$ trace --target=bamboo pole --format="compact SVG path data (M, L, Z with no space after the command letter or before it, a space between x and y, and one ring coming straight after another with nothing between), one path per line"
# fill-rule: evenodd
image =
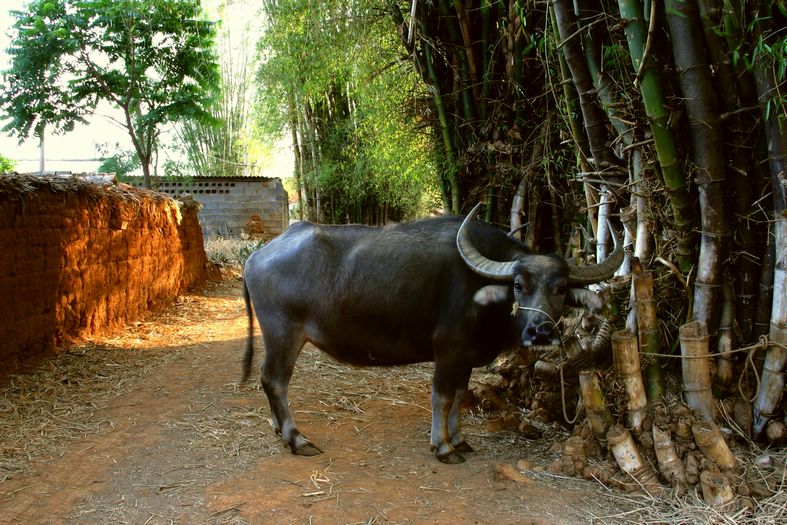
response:
M450 192L451 212L455 214L460 213L461 201L461 192L457 169L457 164L455 150L449 125L449 120L439 85L440 80L434 64L431 43L425 42L423 46L424 57L431 82L429 87L433 97L440 124L440 129L443 142L446 164L442 171L450 186Z
M737 251L748 255L736 257L734 267L736 304L735 311L743 341L749 344L754 338L754 318L759 270L758 259L762 251L757 240L758 230L762 229L757 222L750 220L752 202L756 200L754 186L755 178L751 164L752 136L751 130L756 124L756 116L749 112L736 111L742 107L752 106L755 102L751 88L740 89L736 76L750 86L753 82L751 71L743 68L735 72L729 45L737 47L744 44L737 20L733 13L741 3L733 2L722 5L722 0L699 0L698 4L707 51L716 72L719 96L719 108L722 114L730 115L723 121L725 152L728 162L728 175L732 196L731 204L734 232L733 238ZM726 18L722 24L723 13Z
M638 435L642 432L642 426L646 415L647 399L644 388L640 366L640 359L636 336L627 330L619 330L612 334L612 347L615 365L617 371L623 382L627 396L626 425Z
M582 32L582 46L589 71L601 105L608 118L611 125L619 136L624 146L632 144L634 140L634 126L630 126L626 121L623 114L621 100L613 98L614 82L601 61L603 54L601 47L603 40L599 32L600 25L592 23L583 26L582 22L606 15L599 9L601 4L587 0L575 0L574 2Z
M489 44L490 22L490 13L491 5L490 0L481 0L480 10L481 14L481 81L482 85L480 101L479 115L482 122L486 121L488 110L488 101L490 89L490 80L489 61L490 55Z
M708 345L709 339L704 323L697 321L693 321L680 327L679 332L682 360L682 385L685 399L688 406L694 410L699 411L703 418L707 420L714 420L714 403L711 388L709 353Z
M685 176L679 162L676 143L669 126L670 113L658 71L652 59L645 60L644 51L648 33L644 20L641 3L637 0L618 0L619 12L622 19L634 70L642 72L639 83L644 107L649 120L664 185L668 193L677 231L677 256L679 269L686 274L693 266L694 241L692 231L696 222L691 199L685 184Z
M711 79L710 70L705 61L705 50L696 4L682 0L666 0L665 5L666 18L669 26L676 69L679 74L679 82L691 130L693 159L696 167L695 180L698 188L701 222L701 239L694 294L693 320L704 322L710 335L715 336L717 332L719 295L722 277L722 263L726 255L726 243L729 233L726 202L724 196L725 177L722 132L718 117L716 94Z
M606 116L600 107L589 71L582 52L581 40L576 33L576 21L571 0L552 0L551 4L559 34L563 53L574 83L578 92L585 130L587 135L589 147L595 169L600 172L620 165L619 161L615 156L610 147L606 126Z
M469 55L464 48L464 36L460 27L460 22L455 10L449 4L448 0L439 0L440 11L443 16L441 17L446 27L451 40L451 46L446 46L447 51L455 47L463 49L463 52L451 53L456 71L454 78L454 92L459 94L462 102L462 119L466 124L474 121L476 102L471 89L475 84L470 78L468 61L472 59L472 49ZM456 126L461 130L463 126Z
M785 165L787 157L787 128L782 121L784 106L778 86L776 69L782 65L762 50L754 61L753 66L759 101L765 126L768 149L768 163L771 175L771 189L773 197L774 221L771 227L774 233L774 258L773 299L768 337L769 341L760 385L754 405L753 436L759 437L781 403L785 385L785 370L787 366L787 176ZM754 32L764 46L777 38L782 38L779 32L766 25L772 23L769 11L771 5L761 2L754 2L754 12L757 16Z
M640 261L645 261L649 259L651 252L649 240L650 236L647 223L646 216L648 205L648 201L645 196L645 186L643 183L643 173L642 152L640 148L635 148L631 153L631 168L632 180L634 184L634 190L632 196L636 213L636 230L634 248L634 257L638 257Z
M578 162L583 172L592 171L588 160L591 156L587 136L583 130L582 113L577 107L578 99L576 87L571 78L571 73L569 69L563 52L557 50L558 61L561 74L561 83L563 91L563 99L565 103L565 111L567 115L568 125L577 148ZM598 227L597 212L598 196L596 191L590 184L583 184L587 209L587 217L593 236L597 236ZM550 8L549 13L551 26L555 35L559 36L559 31L556 20L554 10Z
M730 386L733 380L734 362L732 351L735 346L735 337L733 327L733 323L735 316L735 295L731 283L725 282L722 289L722 294L723 300L719 325L719 332L717 342L717 353L720 354L716 366L715 383L721 387L726 388Z

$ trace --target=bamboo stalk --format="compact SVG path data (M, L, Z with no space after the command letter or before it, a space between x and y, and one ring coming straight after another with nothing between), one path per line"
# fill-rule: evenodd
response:
M634 307L636 311L638 332L638 341L643 353L657 353L659 348L659 341L657 327L657 318L654 299L653 298L653 277L652 273L645 270L638 259L632 266L632 285L634 289Z
M722 263L726 255L726 240L729 235L729 229L724 194L725 177L722 133L718 117L715 91L711 81L710 70L705 61L705 49L696 5L682 0L666 0L665 5L666 18L669 26L675 63L679 76L679 82L691 129L694 163L696 167L695 178L699 193L701 224L701 243L695 283L693 320L704 322L710 335L715 336L717 332L719 296L722 276Z
M599 380L599 375L597 370L582 370L579 374L580 390L588 421L592 430L603 446L606 447L606 435L607 431L614 423L614 418L608 408L606 402Z
M586 135L583 131L581 113L577 108L578 98L575 85L571 80L571 74L565 59L564 54L559 49L557 53L561 76L561 83L563 90L563 96L566 106L566 112L569 126L574 142L578 148L579 162L583 171L591 171L589 164L587 164L587 159L591 157ZM553 10L549 10L550 20L552 29L555 34L559 35L557 24ZM595 222L592 225L594 235L596 226ZM587 205L591 206L590 201Z
M460 213L461 195L460 185L457 170L457 165L455 151L450 129L448 116L439 85L440 80L436 70L433 58L431 44L427 42L423 46L424 57L431 82L430 87L438 116L440 124L440 130L443 141L446 165L443 170L444 176L450 186L450 192L451 212L456 214Z
M481 0L480 10L481 14L481 72L482 94L481 92L479 115L482 122L486 121L488 110L488 102L490 87L490 80L489 61L490 55L489 46L490 12L491 7L490 0Z
M454 91L460 95L462 102L463 118L464 122L468 123L474 120L474 110L476 103L470 88L476 84L469 78L469 68L468 61L472 56L472 51L469 57L467 52L451 53L457 74L453 75L454 79ZM458 17L449 4L448 0L440 0L439 5L443 20L450 36L451 41L454 45L458 46L462 45L464 38L460 26ZM457 126L460 130L463 126ZM452 46L445 49L452 49Z
M612 203L609 194L605 185L602 185L599 191L598 224L596 235L596 261L603 261L610 252L609 243L611 239L610 230L609 218L611 214Z
M605 70L601 61L603 54L601 47L602 38L598 30L599 24L586 24L582 29L582 44L589 72L603 109L607 115L610 123L626 146L633 143L634 127L627 124L620 109L622 100L613 98L614 83L609 73ZM575 0L574 4L579 18L577 23L581 25L582 20L590 20L595 17L606 16L598 7L602 4L585 0Z
M632 166L631 171L634 188L632 195L636 212L636 231L634 247L634 256L641 260L648 260L651 252L649 240L650 236L648 229L646 218L646 213L648 206L648 202L645 196L643 180L642 152L640 148L636 148L631 151L631 162Z
M697 321L693 321L680 327L679 332L682 360L682 385L685 399L688 406L694 410L698 410L705 420L714 420L714 407L711 389L709 354L708 346L709 338L704 323Z
M534 217L525 214L524 208L526 201L526 194L533 175L530 171L523 174L514 195L511 206L510 223L510 228L517 239L523 240L522 227L522 218L526 217L532 222ZM540 124L539 129L539 140L535 141L532 147L529 166L537 166L539 160L543 155L543 150L544 146L547 142L547 138L550 126L549 119ZM535 232L535 227L529 229Z
M658 72L652 59L643 61L647 31L644 21L641 3L637 0L618 0L619 12L622 19L634 70L642 72L640 87L644 108L649 120L664 185L668 192L677 232L677 256L679 269L686 274L693 266L694 241L692 231L695 225L695 220L692 202L685 184L685 177L679 162L676 143L669 127L669 116L668 106Z
M729 387L733 380L734 362L732 351L735 346L735 338L732 324L735 317L735 296L731 283L725 282L722 289L723 302L721 312L719 327L719 333L717 341L717 353L721 355L717 361L715 379L716 384L724 388Z
M695 442L702 453L709 459L713 461L722 469L734 469L737 465L737 460L730 450L717 425L711 421L698 421L691 427Z
M470 85L472 90L476 105L478 105L480 100L480 94L478 78L478 69L472 45L473 39L471 32L472 28L467 15L466 9L464 5L464 0L454 0L455 7L461 32L462 40L464 46L470 81ZM481 52L486 52L486 49Z
M576 21L571 0L552 0L551 4L560 38L564 56L578 93L586 133L594 167L600 172L607 168L620 165L610 147L606 127L606 116L600 107L589 71L583 55L581 41L576 32Z
M776 69L782 65L761 50L754 62L754 76L763 117L768 148L768 164L770 169L774 216L772 228L775 242L774 257L773 297L768 338L770 343L766 354L760 386L754 405L753 435L757 437L761 435L767 423L780 404L785 386L785 370L787 366L787 174L784 169L787 156L787 130L782 121L784 106L778 86ZM757 16L753 33L762 41L764 46L782 35L769 26L773 19L770 15L770 3L754 2L754 12Z
M642 426L646 415L647 399L643 383L636 337L629 330L619 330L612 334L612 348L616 369L623 382L627 397L626 425L638 435L642 432Z
M761 227L754 221L749 220L754 194L754 177L751 173L752 128L756 125L753 114L735 111L742 106L752 106L755 99L743 100L751 90L739 90L736 75L752 84L751 72L744 68L738 71L734 71L729 45L739 46L743 44L740 31L729 26L738 22L731 14L725 17L724 32L728 35L725 40L719 32L723 12L731 13L739 6L737 1L722 7L722 0L699 0L698 5L708 54L712 61L718 84L720 112L732 115L723 124L725 148L729 164L728 177L732 191L731 207L734 219L734 235L737 251L750 255L736 257L735 264L736 306L735 310L743 341L748 343L754 339L753 326L759 270L758 258L762 250L757 241L757 234Z

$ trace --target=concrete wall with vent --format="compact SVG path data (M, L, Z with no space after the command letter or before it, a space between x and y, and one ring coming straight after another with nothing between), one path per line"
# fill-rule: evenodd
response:
M247 230L247 226L253 225L252 233L259 235L260 224L263 231L262 236L270 237L280 234L287 228L289 221L288 198L280 178L252 177L203 177L181 178L154 178L152 180L152 188L172 196L190 195L203 206L198 215L204 234L238 235ZM129 177L127 182L139 188L143 185L142 177Z

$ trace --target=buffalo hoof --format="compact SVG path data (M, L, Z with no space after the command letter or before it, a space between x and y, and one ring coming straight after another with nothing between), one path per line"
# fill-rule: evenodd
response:
M476 451L464 440L459 443L453 446L457 453L471 453Z
M292 453L296 455L305 456L309 457L318 455L324 452L321 449L311 443L307 443L297 448L292 448Z
M442 462L448 464L459 464L465 462L465 458L460 454L454 450L450 451L450 452L440 455L438 453L437 458Z

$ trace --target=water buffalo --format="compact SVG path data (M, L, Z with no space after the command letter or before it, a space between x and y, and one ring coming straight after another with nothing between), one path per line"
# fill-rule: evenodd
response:
M242 377L248 378L253 356L253 307L262 330L265 350L261 382L270 403L274 428L287 441L294 454L310 456L323 452L297 430L288 404L288 386L301 347L308 341L338 360L355 365L381 366L433 361L431 447L438 459L449 464L465 461L461 454L472 451L460 433L459 409L473 368L488 364L502 351L513 347L560 343L556 323L567 300L589 296L570 290L611 277L622 261L623 253L619 243L609 258L593 266L576 266L555 255L537 255L492 225L472 219L478 207L466 217L447 216L382 227L352 225L330 226L299 222L252 254L245 265L243 290L250 324Z

